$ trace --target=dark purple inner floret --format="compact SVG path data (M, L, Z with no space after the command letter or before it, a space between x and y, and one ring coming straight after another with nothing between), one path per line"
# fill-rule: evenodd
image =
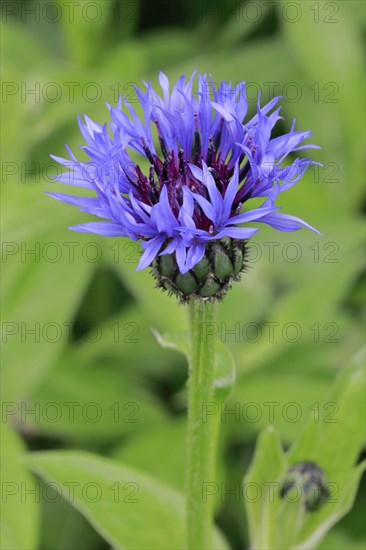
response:
M215 181L217 188L223 197L235 168L230 168L222 157L220 150L220 144L224 122L223 117L216 136L209 136L207 154L202 157L201 138L199 128L195 129L190 161L186 160L185 151L181 148L169 151L160 130L158 120L154 121L158 131L159 144L164 161L151 151L142 137L142 145L145 154L150 163L149 176L144 175L139 166L135 165L136 173L138 177L137 181L128 178L135 189L134 195L143 202L151 206L159 202L160 192L163 186L166 186L170 205L174 214L177 218L183 202L183 194L182 187L186 186L193 192L208 198L207 190L203 183L194 177L188 165L190 163L202 168L202 160L206 163ZM193 218L197 228L209 231L212 223L196 203ZM249 162L245 162L240 171L238 192L237 197L241 189L241 184L247 176L250 167ZM231 213L232 217L239 213L244 200L234 200ZM240 166L246 157L243 152L238 159ZM195 120L197 116L195 112Z

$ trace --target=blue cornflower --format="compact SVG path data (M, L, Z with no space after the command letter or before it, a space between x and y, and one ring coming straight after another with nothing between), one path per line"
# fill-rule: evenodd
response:
M124 236L140 241L144 250L137 269L145 268L164 255L174 255L180 274L185 274L199 263L212 243L224 240L246 241L259 229L238 225L250 222L262 222L282 231L294 231L304 227L317 231L301 219L280 212L275 203L277 196L297 182L311 164L318 164L306 158L296 159L290 164L282 165L289 154L307 148L318 148L314 145L303 145L303 141L311 136L311 132L295 131L295 121L289 133L271 139L272 130L280 117L277 96L261 108L258 97L256 116L246 121L248 106L244 81L234 86L224 81L216 88L211 76L198 74L197 92L192 92L195 71L188 81L182 75L170 90L168 78L161 72L159 76L162 95L153 90L150 83L144 83L146 90L134 89L142 110L141 119L126 98L120 100L117 107L108 105L111 118L109 126L96 123L86 116L84 123L79 116L80 129L86 143L82 148L91 159L80 163L68 148L70 160L52 157L70 170L55 178L60 182L89 189L97 194L91 197L49 193L55 198L81 207L81 211L95 215L104 220L76 225L70 229L110 236ZM263 204L255 209L242 211L251 198L263 198ZM122 110L122 104L126 107L128 114Z

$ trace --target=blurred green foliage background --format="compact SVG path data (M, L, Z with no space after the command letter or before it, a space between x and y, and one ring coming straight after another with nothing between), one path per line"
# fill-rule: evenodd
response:
M64 2L2 1L2 143L3 243L2 247L3 349L2 366L4 418L14 431L2 435L10 460L17 464L19 479L29 479L17 459L23 449L86 449L140 468L174 488L183 489L186 365L180 354L160 348L150 330L180 330L186 327L186 311L156 289L148 272L134 273L140 248L124 239L108 239L68 232L67 227L88 218L73 208L49 199L43 192L61 189L52 179L58 169L48 153L64 156L65 142L75 151L81 141L76 118L79 113L102 123L109 120L105 102L115 103L120 93L135 101L132 84L151 79L155 86L160 69L172 80L195 69L213 73L214 82L247 80L250 111L254 112L258 90L264 103L275 95L284 95L280 130L288 131L294 117L300 130L313 130L313 141L323 148L311 155L325 167L313 169L282 200L283 209L308 221L322 232L322 238L305 231L287 235L263 228L252 244L249 270L221 305L217 336L231 348L238 365L237 383L227 406L236 412L223 418L219 472L228 485L240 481L249 466L258 432L272 421L288 446L311 415L328 406L327 391L337 373L363 344L363 266L364 106L363 45L365 4L361 1L224 1L109 0ZM108 547L81 515L61 500L53 504L43 498L40 512L23 504L27 531L35 549L102 549ZM364 548L363 518L366 498L361 489L353 510L322 542L322 549ZM218 504L217 520L234 549L248 547L247 528L243 504L229 496Z

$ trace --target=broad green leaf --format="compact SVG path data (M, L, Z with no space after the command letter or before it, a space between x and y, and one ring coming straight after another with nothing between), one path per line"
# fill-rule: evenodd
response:
M283 440L287 443L294 441L301 430L305 428L309 415L316 415L320 409L330 414L329 399L325 396L334 375L329 369L312 368L309 364L309 357L317 352L310 346L297 344L293 349L274 357L272 362L266 364L259 370L240 376L228 401L228 409L237 411L235 415L228 415L228 420L231 424L230 428L236 434L246 439L251 439L269 424L273 424Z
M79 550L91 550L102 546L104 542L100 536L80 513L67 502L61 495L59 491L41 480L40 483L40 490L42 513L42 526L39 550L64 550L68 549Z
M148 548L154 549L184 548L184 540L183 517L181 513L181 501L179 495L145 475L107 459L90 454L78 452L56 452L36 453L29 460L32 469L46 481L57 483L64 497L83 514L99 533L115 548L128 548L135 549ZM74 484L74 495L69 491L68 484ZM87 493L88 486L90 493L90 497Z
M172 421L162 421L154 427L135 435L112 451L112 458L127 466L133 467L152 475L155 479L177 490L184 491L185 483L186 436L186 420L177 418L179 419Z
M307 459L318 463L326 470L331 481L336 482L343 473L353 466L362 448L365 437L365 375L364 364L365 355L362 349L348 367L341 371L327 399L328 407L319 409L319 414L314 415L306 430L304 443L301 437L289 452L289 459L294 462ZM310 437L313 445L309 446Z
M343 159L337 155L333 160L346 167L347 186L345 186L344 200L347 200L348 189L350 186L359 188L360 176L362 170L363 146L362 140L363 130L362 120L364 111L362 70L363 62L363 52L362 33L354 28L354 22L347 2L336 1L332 2L307 3L299 6L296 22L286 19L286 1L282 0L277 9L279 14L284 37L291 57L301 69L308 79L312 81L311 87L318 86L321 94L313 98L312 106L321 123L318 128L322 133L322 143L328 143L337 127L339 136L339 143L343 143ZM312 48L308 43L308 36L312 36ZM358 105L357 111L352 105Z
M67 233L62 207L44 194L42 186L7 188L3 195L3 201L7 206L3 211L3 253L2 258L4 275L2 279L3 315L2 329L3 333L3 382L4 400L13 401L26 397L41 382L43 377L54 365L62 350L69 340L70 325L97 264L83 255L77 240ZM97 239L93 239L92 249L98 253L101 249Z
M8 183L10 176L9 171L7 176L7 170L11 171L12 165L7 163L17 163L13 170L18 168L19 172L28 150L31 145L32 133L30 128L35 120L39 119L39 105L37 105L37 94L26 93L27 90L36 90L38 85L37 71L36 67L49 61L50 50L43 45L41 37L32 32L29 26L17 24L4 7L4 13L2 13L1 30L2 67L3 73L2 99L4 106L2 117L2 135L7 137L2 140L2 183ZM22 128L21 133L18 128ZM8 7L12 8L10 3Z
M275 273L284 286L283 292L279 295L275 296L264 319L252 319L244 321L240 326L240 343L246 344L238 347L236 355L239 367L239 374L266 364L271 364L279 353L304 342L314 343L314 352L326 347L330 351L334 342L345 341L345 336L348 330L353 341L356 335L362 345L362 333L349 326L350 320L340 307L344 300L360 269L362 262L362 254L360 226L356 220L353 226L352 239L341 235L344 225L337 228L337 236L329 237L329 242L334 242L335 249L334 262L324 262L324 256L318 261L310 261L304 266L299 262L298 264L284 263L279 253L286 242L282 235L271 236L271 242L277 245L278 254L275 262L263 266L267 273L267 279L271 280ZM341 367L344 357L338 353L330 363ZM306 246L310 246L308 237L304 235ZM264 233L262 242L268 242ZM270 326L274 337L270 338ZM304 280L301 271L306 272ZM301 246L298 238L295 242ZM282 279L285 271L286 280ZM333 252L331 247L327 253ZM257 271L257 265L252 269ZM338 342L336 347L341 348ZM312 307L307 307L310 302Z
M107 459L89 453L75 452L60 452L33 453L28 462L33 470L46 481L54 482L67 500L80 511L113 548L143 549L185 549L184 520L184 499L180 494L166 487L145 474ZM220 544L221 549L226 546Z
M112 452L111 456L125 465L140 469L168 486L183 492L185 488L186 442L186 418L180 418L173 420L160 422L149 430L142 431L123 443ZM225 481L224 467L221 458L222 453L220 448L217 464L216 480L218 486ZM220 491L215 493L215 504L217 508L222 506Z
M64 36L63 42L67 50L68 56L80 65L93 64L97 60L101 53L101 45L107 34L107 26L113 12L113 2L110 0L97 0L91 5L75 5L73 11L66 10L62 2L59 0L60 10L63 16L60 22L60 26Z
M2 451L1 456L1 484L2 488L1 509L1 526L0 543L2 550L32 550L37 548L39 533L40 514L37 496L38 488L36 482L24 466L22 462L22 456L25 451L23 444L17 433L7 424L2 423L1 432Z
M122 377L126 372L127 376L131 375L137 379L142 375L149 377L174 377L177 371L181 373L185 371L184 359L180 357L172 350L160 348L152 332L148 317L136 304L126 305L122 311L97 323L97 327L93 331L93 323L86 317L86 330L83 330L76 349L79 363L91 364L98 358L102 363L105 359L115 364L119 363ZM89 311L93 307L93 303L90 299Z
M337 526L333 528L317 546L318 550L343 550L346 548L352 550L364 550L365 546L365 542L364 537L360 537L354 536L354 534L350 529L349 531L343 528ZM361 515L360 519L360 527L363 520L363 515Z
M118 361L109 357L96 355L87 362L77 348L66 352L46 379L29 400L21 405L23 420L29 428L44 435L81 442L94 441L111 441L153 426L163 420L165 415L157 398L138 382L133 363ZM33 414L33 410L37 410L37 415ZM121 349L124 343L119 343Z

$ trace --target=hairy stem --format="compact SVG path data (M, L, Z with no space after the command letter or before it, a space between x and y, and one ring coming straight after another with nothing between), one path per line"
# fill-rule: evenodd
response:
M188 414L186 490L187 494L187 550L208 550L212 548L213 503L213 497L206 494L207 484L215 483L215 475L219 419L219 415L206 414L214 405L214 367L215 353L214 324L216 320L216 301L191 300L189 306L190 349Z

